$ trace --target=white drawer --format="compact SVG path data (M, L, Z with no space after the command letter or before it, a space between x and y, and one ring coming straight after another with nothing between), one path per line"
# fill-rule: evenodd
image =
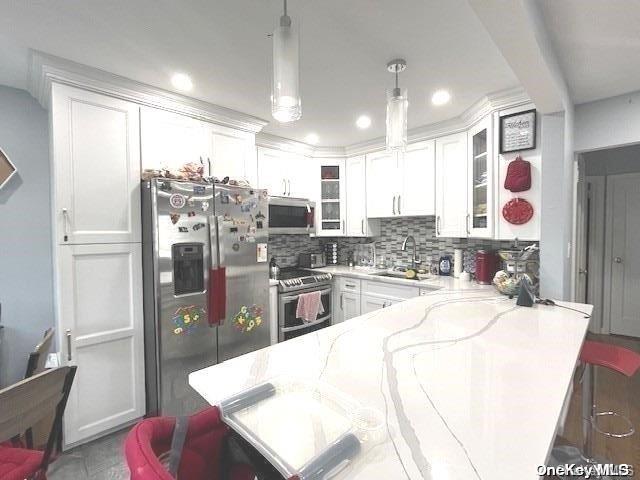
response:
M394 298L407 299L419 296L419 288L417 287L406 286L389 283L365 280L362 283L362 290L363 294L370 294Z
M361 280L349 277L339 276L341 277L337 277L338 285L338 290L341 292L347 292L360 293L361 289Z

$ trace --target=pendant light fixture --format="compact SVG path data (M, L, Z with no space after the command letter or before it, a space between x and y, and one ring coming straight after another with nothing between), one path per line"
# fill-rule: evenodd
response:
M291 18L287 15L287 0L284 0L284 13L279 20L279 24L273 32L273 66L272 93L271 97L273 118L279 122L286 123L295 121L301 118L302 114L299 87L299 34L297 26L292 24Z
M404 151L407 144L407 112L408 108L407 89L400 89L398 85L398 74L406 69L406 61L403 59L396 59L391 61L387 65L387 70L395 74L395 87L387 92L386 127L386 147L388 151Z

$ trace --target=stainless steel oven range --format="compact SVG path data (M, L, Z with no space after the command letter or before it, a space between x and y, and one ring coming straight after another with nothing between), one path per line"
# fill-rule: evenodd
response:
M332 289L331 285L332 275L328 273L322 273L307 269L302 269L295 267L281 269L278 288L278 341L281 342L331 325L332 313ZM324 313L320 314L315 322L306 323L296 317L296 311L299 298L301 294L308 293L320 290Z

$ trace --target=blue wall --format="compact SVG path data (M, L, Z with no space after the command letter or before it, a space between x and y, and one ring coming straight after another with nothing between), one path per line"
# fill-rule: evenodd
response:
M7 384L18 380L24 375L28 354L38 342L46 329L54 325L52 270L52 253L49 148L47 112L25 91L0 86L0 146L17 168L18 172L0 191L0 301L2 308L3 339L0 345L0 383Z

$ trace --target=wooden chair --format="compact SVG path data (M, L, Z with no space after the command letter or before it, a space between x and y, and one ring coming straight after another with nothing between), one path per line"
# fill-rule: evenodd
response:
M35 347L29 356L25 376L24 378L28 378L45 370L45 365L52 346L54 334L54 329L50 328L46 330L42 339ZM35 447L39 448L45 446L54 418L54 412L51 412L50 416L43 419L31 428L27 429L24 439L27 448L31 449Z
M36 346L29 356L25 376L26 379L36 374L44 371L47 358L52 346L54 333L53 327L46 330L42 340Z
M0 478L6 480L45 479L54 445L62 436L62 419L77 367L66 366L47 370L23 380L0 391L0 442L18 437L28 429L55 411L54 419L44 451L0 446Z

